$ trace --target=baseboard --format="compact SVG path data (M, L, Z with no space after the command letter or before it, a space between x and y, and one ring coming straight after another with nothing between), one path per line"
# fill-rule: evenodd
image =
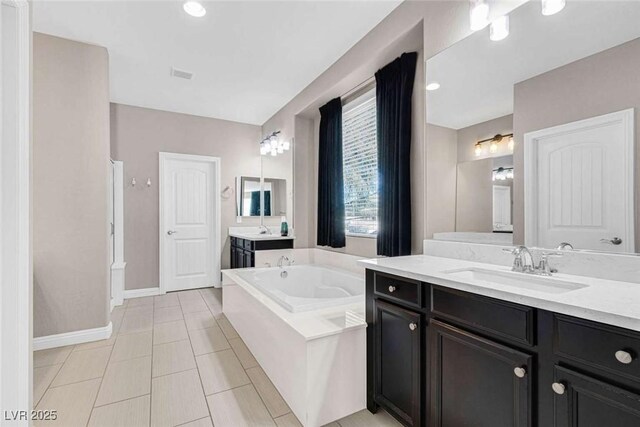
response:
M33 341L33 351L84 343L102 340L110 338L112 331L112 324L110 321L107 326L98 328L82 330L58 334L34 338Z
M150 296L161 295L162 293L159 287L153 288L146 288L140 289L124 290L124 299L136 298Z

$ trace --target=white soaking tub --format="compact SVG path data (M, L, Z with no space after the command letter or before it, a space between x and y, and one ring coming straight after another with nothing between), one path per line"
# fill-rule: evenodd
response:
M236 272L239 276L264 293L290 312L299 312L340 305L357 303L363 301L364 293L363 279L355 274L326 266L306 265L300 265L282 268L267 268L243 270Z
M332 266L310 265L297 265L281 269L277 267L225 270L223 285L223 311L296 416L305 427L319 427L363 409L366 405L366 332L364 288L364 277ZM286 278L281 277L281 270L287 270Z

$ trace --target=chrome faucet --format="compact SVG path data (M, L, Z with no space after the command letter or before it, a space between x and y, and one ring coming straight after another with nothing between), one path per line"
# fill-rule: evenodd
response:
M292 262L287 256L281 256L278 261L277 265L281 270L280 275L283 279L287 277L288 276L288 272L284 269L283 264L286 262L288 266L291 266Z
M267 226L263 225L259 225L260 234L267 234L272 235L272 233L270 229Z
M559 250L572 250L575 248L570 243L566 242L563 242L559 244L556 249Z
M532 253L526 246L521 245L511 249L502 249L506 252L509 252L515 256L512 268L512 271L517 272L549 276L558 271L550 267L548 258L554 256L558 257L564 254L557 252L542 252L538 266L535 265Z
M512 271L516 272L533 273L534 267L533 257L530 251L526 246L521 245L511 249L504 249L504 251L509 252L515 256L512 268Z

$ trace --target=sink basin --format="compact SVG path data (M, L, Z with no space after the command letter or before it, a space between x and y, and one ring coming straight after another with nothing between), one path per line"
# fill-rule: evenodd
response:
M497 285L529 290L551 294L560 294L585 288L589 286L587 285L569 282L552 278L553 277L539 276L522 273L480 269L482 268L471 268L467 269L453 270L444 272L449 276L461 279L480 282L489 285Z

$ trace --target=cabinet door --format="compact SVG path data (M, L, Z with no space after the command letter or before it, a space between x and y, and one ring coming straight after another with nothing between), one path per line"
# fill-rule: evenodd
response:
M422 340L421 315L377 299L374 303L376 336L375 385L375 401L389 410L402 420L405 425L412 426L421 426L421 420L422 352L423 345Z
M254 254L253 252L244 250L243 254L244 260L243 262L244 268L254 267L254 257L253 259Z
M244 258L243 249L239 247L236 247L235 250L236 268L244 268Z
M233 244L235 238L232 238L232 244L230 248L230 268L233 269L238 268L236 262L236 257L235 252L236 254L236 248Z
M640 395L632 393L614 386L597 380L562 367L556 366L554 372L555 382L553 387L542 384L541 387L548 387L549 393L555 393L554 403L555 409L555 427L602 427L606 426L625 427L640 427Z
M429 327L429 354L431 370L431 425L441 427L471 426L476 427L505 427L512 426L525 427L531 425L532 389L532 359L529 355L445 324L433 319Z

